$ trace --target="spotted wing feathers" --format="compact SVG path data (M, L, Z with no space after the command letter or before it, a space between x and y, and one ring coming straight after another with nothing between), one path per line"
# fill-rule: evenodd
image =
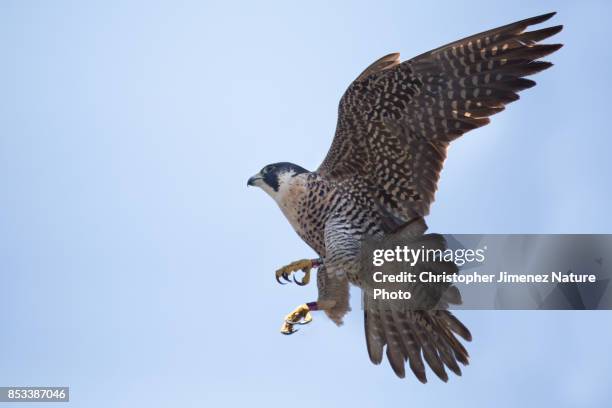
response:
M554 12L497 28L452 43L400 63L398 54L391 54L380 59L364 71L349 87L341 99L336 134L330 150L318 170L321 175L344 185L355 194L365 195L375 202L390 226L398 226L417 216L426 215L432 202L449 143L466 132L487 124L490 116L503 110L506 105L518 99L518 92L536 85L534 81L525 77L548 68L553 64L538 59L559 49L561 44L538 44L543 40L561 31L562 25L533 31L525 31L529 26L548 20Z

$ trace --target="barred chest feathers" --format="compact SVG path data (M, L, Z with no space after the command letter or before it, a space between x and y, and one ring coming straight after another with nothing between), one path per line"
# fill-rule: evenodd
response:
M279 188L274 198L283 213L299 236L321 256L325 254L324 234L325 224L329 216L330 210L334 201L335 191L328 186L326 182L313 173L308 173L293 175L287 173L279 176Z

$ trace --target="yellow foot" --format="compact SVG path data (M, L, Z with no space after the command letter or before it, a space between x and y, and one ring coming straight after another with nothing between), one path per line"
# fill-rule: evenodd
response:
M289 314L285 318L285 320L281 328L281 333L287 335L294 333L299 330L294 328L295 325L304 325L310 323L312 320L312 316L309 308L307 304L302 304Z
M278 283L283 284L280 279L281 277L288 282L290 282L289 275L300 270L304 272L304 276L301 281L296 280L294 275L293 280L297 285L303 286L309 283L310 279L310 272L312 268L316 268L320 265L321 261L320 259L311 260L309 259L304 259L297 261L293 262L281 268L276 271L276 279Z

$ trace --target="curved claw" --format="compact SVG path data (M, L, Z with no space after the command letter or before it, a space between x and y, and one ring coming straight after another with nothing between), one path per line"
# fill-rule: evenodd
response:
M286 283L284 283L280 280L280 276L276 276L276 278L275 278L278 283L282 285L286 285Z
M295 283L300 286L304 286L308 284L310 281L310 274L311 268L306 268L301 270L304 272L304 276L302 277L301 281L298 281L294 274L293 279L294 283Z
M293 322L291 321L287 321L285 322L291 325L305 325L311 323L312 321L313 320L311 315L309 314L308 314L301 320Z
M293 278L294 283L300 286L304 286L307 284L303 282L305 281L304 280L300 281L298 281L295 277L294 275Z
M292 281L289 278L289 277L286 272L282 274L282 278L287 282L289 283Z
M293 328L293 326L289 326L287 329L287 331L281 331L282 334L286 335L290 335L295 333L300 330L298 329Z
M299 281L293 275L293 279L294 283L300 286L304 286L308 284L309 282L309 278L307 278L307 274L301 279L303 280Z

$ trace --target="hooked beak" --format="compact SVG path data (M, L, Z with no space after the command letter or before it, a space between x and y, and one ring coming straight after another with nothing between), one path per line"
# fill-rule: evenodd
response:
M258 173L257 175L250 177L247 182L247 186L254 186L256 185L256 181L261 179L262 178Z

